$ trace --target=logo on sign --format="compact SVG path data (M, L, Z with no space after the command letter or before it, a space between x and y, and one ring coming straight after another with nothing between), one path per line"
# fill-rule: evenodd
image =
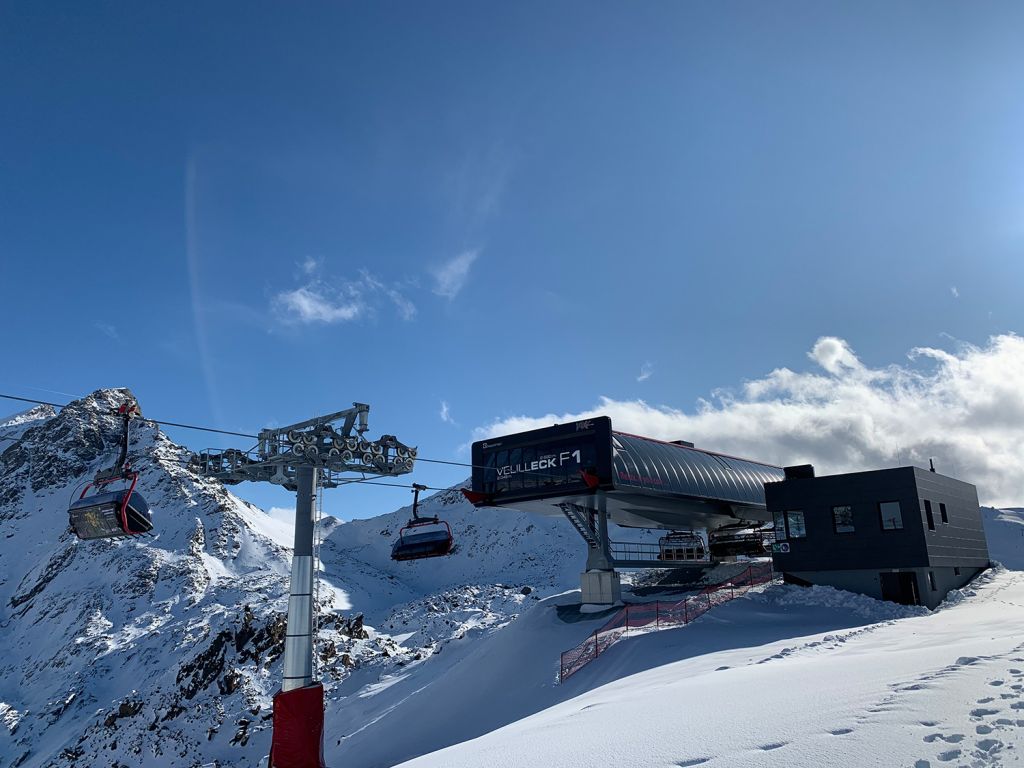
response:
M576 431L582 431L591 429L593 426L593 420L584 420L576 423Z
M790 544L787 542L782 542L780 543L773 543L772 548L773 553L790 553Z
M499 478L506 478L516 474L559 468L567 462L573 461L577 464L582 463L579 449L571 451L564 451L557 455L552 454L530 462L524 462L497 467L496 471Z

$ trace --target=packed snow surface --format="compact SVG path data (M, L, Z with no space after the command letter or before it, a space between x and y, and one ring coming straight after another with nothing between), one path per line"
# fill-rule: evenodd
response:
M722 606L690 626L625 639L568 681L578 695L475 739L404 763L410 768L487 766L494 768L533 765L568 768L602 765L735 767L740 766L990 766L1024 763L1024 574L999 565L962 590L950 593L940 609L907 608L824 587L774 586ZM984 510L989 538L1012 566L1021 567L1023 517L1015 510ZM529 615L516 622L537 621Z

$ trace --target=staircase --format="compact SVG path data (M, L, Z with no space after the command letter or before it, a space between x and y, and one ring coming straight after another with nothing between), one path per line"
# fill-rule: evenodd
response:
M582 506L566 502L558 505L567 519L587 543L590 548L595 549L599 548L599 537L597 531L593 527L590 520L590 514L591 510Z

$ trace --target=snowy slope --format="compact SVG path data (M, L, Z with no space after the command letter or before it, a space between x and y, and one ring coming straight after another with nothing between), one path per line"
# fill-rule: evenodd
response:
M775 586L722 606L692 625L623 641L567 682L565 695L545 693L552 706L488 734L406 763L410 768L543 765L564 768L600 765L659 766L867 766L1012 765L1024 759L1024 573L998 566L962 592L953 592L938 611L902 607L827 588ZM1016 569L1024 566L1024 517L1019 510L983 510L992 553ZM516 624L542 624L543 603ZM557 631L557 620L548 612L546 631Z
M138 424L133 433L132 453L141 472L140 488L155 511L157 536L139 540L79 542L67 530L66 507L75 490L115 458L119 424L111 413L126 392L99 391L59 412L34 409L0 424L0 434L22 439L0 443L0 659L0 766L122 765L131 766L258 765L269 745L270 697L280 681L291 529L231 495L219 483L195 477L185 467L188 452L170 442L154 425ZM354 699L384 701L390 681L412 667L431 672L468 651L474 641L509 623L528 603L577 582L583 549L566 522L493 511L475 512L451 492L425 501L425 512L443 507L460 539L459 551L450 559L394 564L388 557L394 534L408 516L408 510L348 524L327 517L323 524L320 638L316 649L320 675L329 683L328 721L351 690L381 693Z

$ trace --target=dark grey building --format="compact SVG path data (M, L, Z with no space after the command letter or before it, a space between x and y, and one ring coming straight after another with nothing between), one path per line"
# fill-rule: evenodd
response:
M776 568L792 583L827 585L901 603L936 607L951 589L962 587L990 564L975 486L916 466L819 477L815 477L811 466L787 468L785 480L765 484L767 508L775 520L776 536L773 557Z

